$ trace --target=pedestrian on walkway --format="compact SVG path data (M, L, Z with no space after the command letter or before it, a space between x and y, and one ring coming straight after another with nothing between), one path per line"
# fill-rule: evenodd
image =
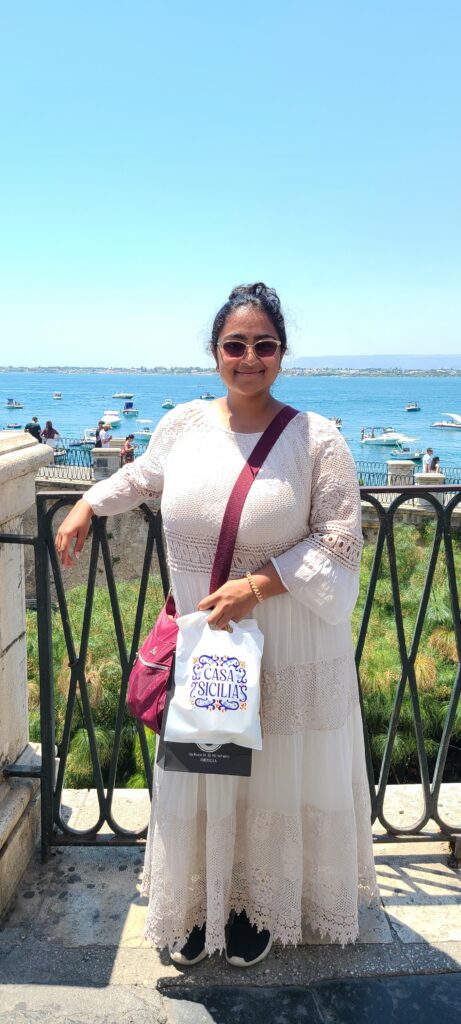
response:
M428 473L433 455L433 449L429 446L423 456L422 465L422 469L423 473Z
M61 437L61 436L58 430L54 428L51 420L47 420L45 426L41 433L42 438L46 444L54 449L57 443L57 439Z
M98 424L98 425L95 432L95 447L97 448L101 448L102 446L100 436L101 429L104 427L104 421L99 419Z
M41 427L36 416L33 416L29 422L24 426L24 431L30 433L37 441L42 442Z
M111 424L107 422L100 427L99 434L100 445L102 448L106 448L110 447L110 442L112 439L112 434L110 434Z
M274 290L259 283L235 288L214 319L210 348L227 395L208 403L196 400L177 406L160 420L145 454L87 491L58 529L56 545L63 566L71 566L85 541L93 514L104 516L126 511L163 492L162 511L171 582L179 614L207 611L209 624L219 629L253 616L265 637L261 683L262 751L253 751L251 778L165 772L157 764L142 890L149 898L145 935L157 945L169 947L172 962L189 966L221 948L230 964L244 968L265 959L273 941L298 944L319 933L333 943L352 943L358 936L358 906L377 897L362 723L349 619L358 596L361 547L360 495L352 456L336 425L314 412L295 414L278 438L247 496L240 522L229 580L210 595L210 575L225 508L233 486L262 433L284 407L271 393L288 343L280 301Z
M132 442L134 441L134 434L132 433L126 436L125 441L122 447L120 455L121 461L122 466L126 464L130 463L134 461L135 454L134 453L135 447Z

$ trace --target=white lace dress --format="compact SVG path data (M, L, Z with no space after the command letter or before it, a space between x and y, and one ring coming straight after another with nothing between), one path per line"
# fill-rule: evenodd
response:
M308 940L316 933L343 944L357 939L359 904L377 897L362 727L349 618L357 598L361 547L360 504L355 469L349 450L334 424L314 413L297 415L278 439L250 491L243 510L231 572L233 579L272 560L288 592L259 604L253 611L265 638L262 686L263 751L254 753L251 778L164 772L157 767L145 863L144 892L150 896L145 934L160 947L183 939L194 925L206 922L207 951L222 950L229 911L245 909L251 921L270 930L275 940L290 944ZM86 497L97 514L109 515L130 509L147 499L162 495L162 510L173 591L180 613L191 612L209 591L210 573L224 510L232 486L260 434L239 434L219 426L214 408L195 400L171 410L160 422L145 454L87 492Z

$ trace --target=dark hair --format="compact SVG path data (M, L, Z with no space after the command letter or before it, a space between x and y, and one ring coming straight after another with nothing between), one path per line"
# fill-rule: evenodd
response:
M126 436L125 440L134 439L134 435L135 434L131 433L127 435Z
M210 346L211 351L215 355L220 334L228 317L233 311L242 306L249 305L261 308L271 322L281 342L282 355L287 350L287 342L284 318L280 301L275 289L267 287L263 282L256 283L236 286L231 292L228 299L219 310L214 319L211 335Z
M431 460L429 467L429 471L433 470L439 465L440 461L440 460L439 456L434 456Z

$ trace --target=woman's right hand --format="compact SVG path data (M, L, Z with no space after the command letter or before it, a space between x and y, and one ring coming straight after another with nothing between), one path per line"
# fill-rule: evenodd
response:
M90 527L93 511L86 499L80 499L63 521L56 533L55 546L61 562L64 567L70 567L74 564L75 558L78 558L83 547ZM71 551L71 546L74 539L75 543Z

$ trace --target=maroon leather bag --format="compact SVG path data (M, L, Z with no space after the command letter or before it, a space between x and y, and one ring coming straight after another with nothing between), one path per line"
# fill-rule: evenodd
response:
M170 593L152 629L139 650L128 680L127 707L130 714L156 733L160 733L168 683L173 663L176 646L178 630L176 622L177 615L173 596Z
M127 706L130 714L156 733L160 734L168 684L173 665L178 631L176 622L177 616L174 599L170 593L152 629L143 643L137 655L128 680ZM228 580L243 506L251 486L271 449L286 426L297 414L297 410L285 405L277 414L263 433L249 457L232 490L224 513L210 580L210 594L214 592Z

